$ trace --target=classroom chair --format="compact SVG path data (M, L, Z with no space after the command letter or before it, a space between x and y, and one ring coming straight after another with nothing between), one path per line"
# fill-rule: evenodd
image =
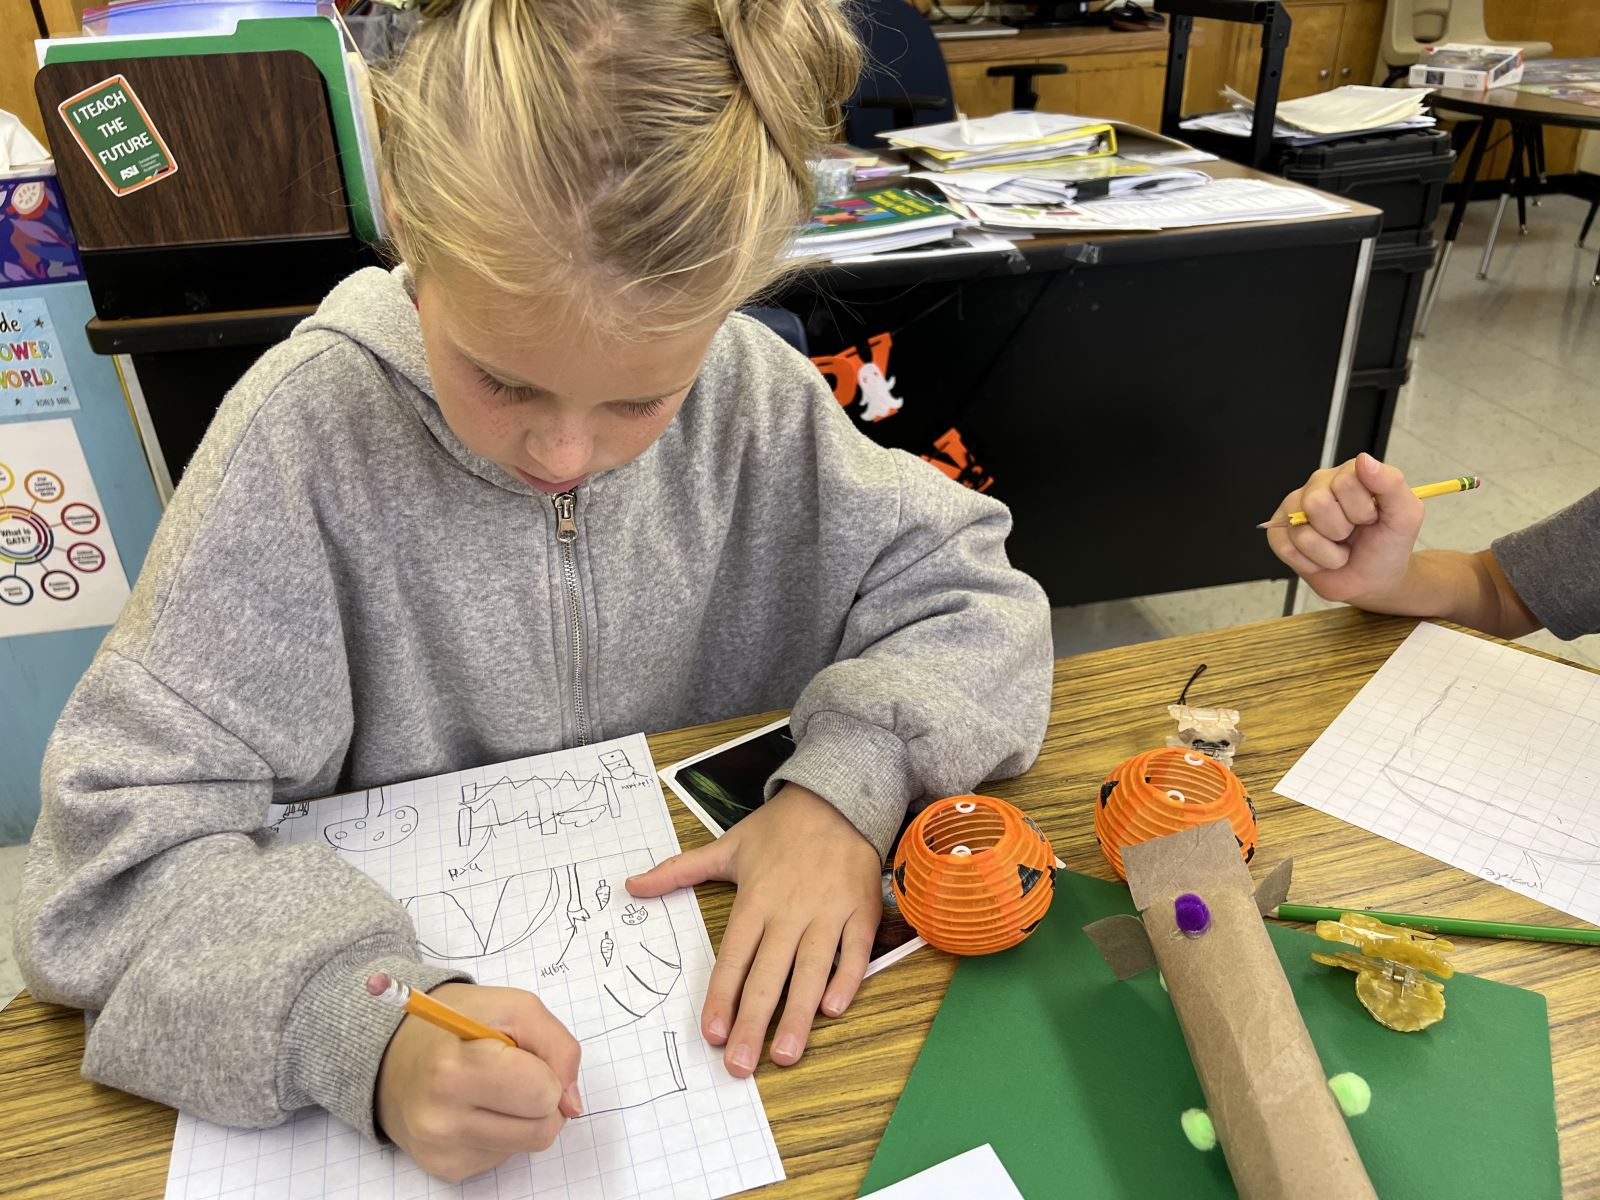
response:
M866 0L853 8L853 19L864 49L865 63L860 83L845 105L845 137L850 144L862 147L876 146L878 135L895 129L954 120L955 110L949 73L940 45L929 22L906 0ZM1064 64L1024 63L992 66L986 72L991 77L1011 77L1013 86L1012 108L1034 109L1039 101L1031 81L1040 74L1062 74L1068 70Z
M1483 0L1389 0L1373 83L1383 87L1402 81L1420 57L1424 45L1444 42L1521 47L1525 59L1548 57L1553 52L1551 43L1540 41L1521 41L1492 38L1486 31Z
M1420 56L1424 45L1448 42L1521 48L1525 60L1550 56L1553 48L1550 42L1491 38L1486 29L1483 0L1389 0L1374 82L1384 87L1403 81ZM1485 246L1477 278L1486 279L1503 216L1512 195L1517 201L1520 232L1527 233L1527 196L1532 193L1535 205L1546 177L1543 129L1541 125L1511 123L1512 150L1497 211Z
M758 320L800 353L809 357L809 342L804 323L798 315L780 307L764 305L749 305L738 310L744 314Z

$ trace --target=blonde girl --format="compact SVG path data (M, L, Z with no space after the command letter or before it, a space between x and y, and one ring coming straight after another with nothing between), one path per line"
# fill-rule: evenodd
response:
M384 194L401 266L353 275L233 389L183 478L128 607L68 705L49 749L16 932L25 975L36 996L96 1011L83 1066L90 1077L231 1125L266 1126L318 1104L375 1138L390 1137L434 1175L460 1179L549 1141L581 1109L576 1042L535 996L421 962L405 909L326 849L282 843L263 823L269 805L431 775L630 733L791 706L798 750L768 785L769 803L725 836L629 882L641 897L718 878L739 888L702 1014L703 1032L736 1075L755 1069L774 1013L771 1061L799 1059L817 1013L842 1015L860 983L880 912L879 867L910 801L1025 770L1038 750L1049 706L1048 610L1039 588L1005 561L1006 509L859 435L811 365L735 309L778 278L785 243L811 203L807 169L857 71L857 44L833 0L448 0L432 4L394 71L382 81ZM457 1039L369 1002L363 982L379 970L508 1031L521 1049Z

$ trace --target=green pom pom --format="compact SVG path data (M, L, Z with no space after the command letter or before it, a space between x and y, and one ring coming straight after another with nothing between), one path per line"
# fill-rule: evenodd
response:
M1361 1076L1347 1072L1331 1077L1328 1081L1328 1086L1335 1096L1346 1118L1364 1114L1370 1106L1372 1095L1370 1086Z
M1188 1109L1181 1115L1180 1122L1185 1136L1194 1148L1201 1151L1209 1151L1215 1148L1217 1140L1213 1122L1204 1109Z

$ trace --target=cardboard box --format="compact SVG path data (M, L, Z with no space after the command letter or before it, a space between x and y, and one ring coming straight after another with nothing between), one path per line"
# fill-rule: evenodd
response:
M1423 48L1423 57L1410 69L1408 82L1411 86L1480 91L1514 85L1521 80L1524 70L1522 52L1519 47L1446 43Z

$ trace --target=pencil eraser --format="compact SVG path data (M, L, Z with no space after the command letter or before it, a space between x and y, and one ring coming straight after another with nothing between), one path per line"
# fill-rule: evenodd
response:
M379 972L369 976L366 982L366 989L371 996L381 996L390 986L390 977L385 973Z

